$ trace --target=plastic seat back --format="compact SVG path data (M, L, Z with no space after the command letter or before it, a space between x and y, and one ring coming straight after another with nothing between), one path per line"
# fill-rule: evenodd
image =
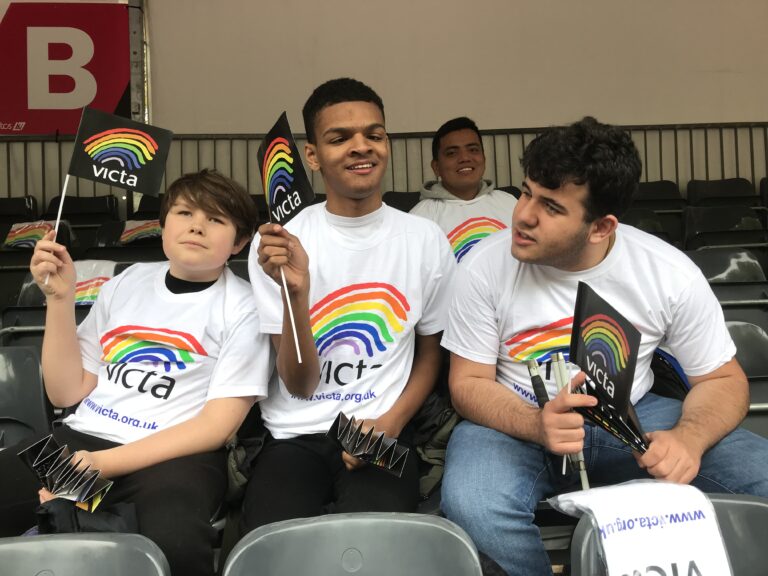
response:
M384 194L382 198L383 202L389 206L407 213L419 202L420 196L420 192L401 192L389 191Z
M631 208L644 208L654 210L680 210L685 206L686 202L681 195L677 185L673 182L668 180L657 180L659 181L640 182L636 193L633 199Z
M37 200L34 196L27 196L4 198L0 198L0 222L5 223L12 224L17 222L32 221L38 218L38 209Z
M62 209L62 218L68 219L71 224L99 224L107 221L119 219L118 199L115 195L95 196L91 197L66 195ZM59 209L60 196L55 196L49 202L44 218L55 219Z
M669 242L669 236L664 229L661 221L657 214L652 210L647 208L632 208L623 215L621 221L626 224L634 227L665 240Z
M713 248L705 250L689 251L685 253L699 267L709 283L762 282L766 282L766 275L759 261L749 250L730 248Z
M685 210L685 244L686 250L692 250L706 246L712 246L758 244L765 245L768 240L768 235L755 211L745 206L724 206L698 207L688 206Z
M748 206L754 206L759 204L759 198L751 182L744 178L730 178L717 180L689 180L687 187L687 197L689 205L698 206L741 205Z
M278 522L257 528L242 538L229 555L223 572L223 576L336 576L349 573L358 576L410 576L416 574L423 576L481 576L482 572L476 548L465 532L447 519L429 515L392 513L359 513L355 514L339 514Z
M157 545L146 537L136 534L106 533L76 533L7 538L0 539L0 564L4 575L99 576L170 576L171 572L166 559Z
M147 194L142 194L137 210L132 214L131 218L137 220L149 220L158 218L162 201L163 195L154 196Z
M48 434L50 430L48 409L43 384L39 352L33 347L0 347L0 433L2 437L0 447L10 446L25 439Z

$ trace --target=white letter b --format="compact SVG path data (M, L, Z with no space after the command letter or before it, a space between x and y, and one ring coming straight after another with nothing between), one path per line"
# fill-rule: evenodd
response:
M89 35L77 28L65 27L29 27L27 32L28 109L73 109L82 107L91 103L96 95L97 85L94 76L87 70L82 67L92 60L95 45ZM74 81L75 87L70 93L51 93L49 86L49 77L54 75L71 77ZM68 44L72 51L72 56L66 60L50 60L48 50L49 44Z

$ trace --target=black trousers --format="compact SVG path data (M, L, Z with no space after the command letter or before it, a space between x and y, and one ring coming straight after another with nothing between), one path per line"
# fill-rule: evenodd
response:
M154 541L165 554L174 576L213 576L213 551L216 535L209 522L224 499L227 483L225 450L221 450L174 459L113 479L114 483L101 505L105 507L118 502L131 502L135 504L140 533ZM34 442L31 441L0 451L0 537L17 536L36 524L35 510L39 502L38 498L39 482L34 475L22 462L17 453ZM53 434L60 444L67 444L71 451L80 450L96 451L114 447L118 444L75 431L65 426L57 429Z
M339 445L322 434L299 436L291 439L277 440L269 436L255 462L244 497L241 531L245 533L257 527L276 521L335 513L371 511L402 512L415 512L419 499L419 477L416 451L410 450L403 473L400 478L370 464L349 472L344 466Z

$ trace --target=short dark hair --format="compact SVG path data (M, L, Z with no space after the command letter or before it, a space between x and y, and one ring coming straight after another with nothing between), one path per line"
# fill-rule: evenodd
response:
M372 103L378 107L384 118L384 106L382 100L374 90L360 81L350 78L337 78L323 83L314 90L304 105L302 112L307 140L312 144L316 143L315 125L316 117L322 109L328 106L341 103L359 101Z
M457 117L446 122L438 129L433 138L432 143L432 159L437 160L440 147L441 139L450 133L465 129L473 130L477 135L482 149L483 149L482 138L478 128L474 121L467 117Z
M258 219L256 204L244 188L238 183L222 174L214 169L203 169L202 171L183 175L170 184L162 199L159 215L160 225L164 226L166 217L170 209L178 199L182 199L210 214L222 214L231 220L236 229L235 244L245 239L253 236Z
M641 170L641 161L637 150L628 132L618 127L600 123L592 117L587 117L566 127L554 127L547 129L529 143L523 154L522 165L526 176L538 184L549 189L556 189L568 183L588 186L588 195L585 204L587 222L611 214L620 217L625 213L638 187Z

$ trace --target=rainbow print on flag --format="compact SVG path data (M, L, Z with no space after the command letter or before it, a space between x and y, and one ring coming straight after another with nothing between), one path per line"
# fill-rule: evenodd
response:
M101 164L114 163L128 170L136 170L152 160L158 149L158 144L148 133L135 129L122 127L105 130L90 137L83 142L85 151L93 161Z
M488 217L475 217L467 220L462 223L449 232L447 236L452 248L454 255L458 263L470 251L475 244L492 233L507 228L501 221Z
M393 286L386 283L359 283L334 291L316 303L310 310L310 322L318 353L324 357L332 350L341 346L349 346L357 356L364 352L371 358L376 351L385 352L387 344L394 342L394 336L403 331L410 307L404 295Z
M621 326L612 318L604 314L594 314L583 321L580 326L581 330L581 336L585 344L587 355L600 358L610 376L615 376L626 368L630 354L630 349L627 337Z
M167 329L133 325L126 325L114 329L107 333L101 338L102 352L102 360L111 363L146 362L151 363L163 363L166 371L169 371L174 363L178 369L186 369L186 364L194 362L193 354L207 356L206 352L200 343L191 334Z
M537 327L518 334L505 341L506 345L510 347L508 354L514 361L523 363L530 359L534 359L541 363L550 360L552 355L557 352L562 352L568 361L573 317L567 317L542 327Z
M44 221L36 221L38 222L18 223L13 225L7 235L4 242L4 246L11 248L33 249L38 240L42 239L45 234L54 228L50 222Z
M262 169L263 184L263 188L266 192L269 207L275 206L278 194L283 193L291 189L293 182L293 166L294 160L291 154L290 144L286 138L278 137L269 144L264 157Z
M76 305L82 305L93 304L96 300L103 284L110 279L110 277L104 276L99 276L76 283L75 302Z

